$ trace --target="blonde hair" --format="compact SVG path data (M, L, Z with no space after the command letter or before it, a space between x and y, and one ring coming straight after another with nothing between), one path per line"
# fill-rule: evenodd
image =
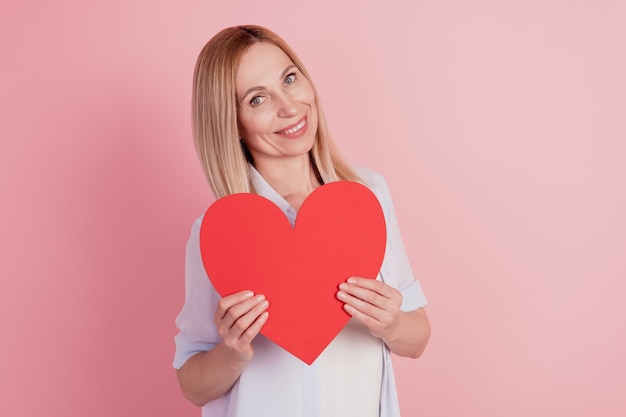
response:
M192 100L192 111L193 131L196 149L202 164L203 169L216 198L236 193L255 192L250 181L246 155L240 141L238 129L235 78L241 56L255 43L264 42L276 45L287 55L305 77L313 84L309 75L304 66L295 53L284 40L270 30L259 26L249 25L226 28L215 35L204 47L199 55L194 72ZM324 181L348 180L361 182L358 176L342 158L338 149L331 137L319 101L314 85L318 120L316 139L311 152L315 165Z

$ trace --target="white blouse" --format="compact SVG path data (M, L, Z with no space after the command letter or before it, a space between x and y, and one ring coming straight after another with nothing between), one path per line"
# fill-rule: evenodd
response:
M338 334L317 359L319 363L320 398L320 416L340 416L379 417L379 412L383 362L383 345L382 340L371 335L368 328L354 319L350 319L345 328Z
M396 417L400 416L392 364L389 350L380 340L370 335L366 328L352 319L315 362L309 366L260 334L254 340L254 356L229 392L202 407L202 417L253 417L264 416L287 417L318 417L349 416ZM175 337L176 349L173 366L177 369L181 368L188 358L199 352L210 350L221 341L213 318L220 296L213 287L204 269L200 253L199 234L202 216L193 223L186 251L185 278L185 303L175 322L180 332ZM403 294L402 311L413 311L426 305L426 300L419 283L413 276L404 248L387 185L381 175L368 169L357 169L357 172L378 198L385 216L387 232L387 247L378 279L399 290ZM262 177L251 165L250 173L256 193L274 202L285 214L291 223L295 223L296 212ZM362 407L357 412L351 407Z

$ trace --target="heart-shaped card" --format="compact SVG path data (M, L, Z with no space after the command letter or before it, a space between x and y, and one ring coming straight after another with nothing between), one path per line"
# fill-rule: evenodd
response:
M352 276L375 279L381 267L386 245L386 233L384 216L377 198L367 187L354 182L338 181L321 186L308 196L302 205L293 228L284 214L273 202L254 194L235 194L219 199L208 208L203 219L200 232L200 240L202 259L208 275L218 293L224 296L243 290L250 290L257 294L264 294L269 302L269 318L261 332L272 341L310 365L347 323L350 317L343 309L343 303L336 298L339 284Z

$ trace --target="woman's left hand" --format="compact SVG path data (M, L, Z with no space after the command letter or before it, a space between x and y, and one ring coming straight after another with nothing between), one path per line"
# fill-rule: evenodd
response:
M339 285L337 298L345 303L344 308L347 313L369 328L371 334L382 339L392 352L398 355L416 358L422 354L428 342L430 335L430 327L427 315L423 308L406 312L400 309L404 297L399 291L378 280L354 277Z
M402 299L402 293L379 280L351 277L346 282L339 284L338 299L345 303L344 308L347 313L369 328L371 334L386 341L394 340L399 327Z

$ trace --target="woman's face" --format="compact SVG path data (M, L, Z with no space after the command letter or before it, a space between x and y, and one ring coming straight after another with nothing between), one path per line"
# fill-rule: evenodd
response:
M317 116L315 102L315 94L310 83L281 49L271 43L256 43L242 55L236 76L236 90L238 106L238 120L240 132L257 165L281 158L300 157L307 154L314 144L317 130Z

